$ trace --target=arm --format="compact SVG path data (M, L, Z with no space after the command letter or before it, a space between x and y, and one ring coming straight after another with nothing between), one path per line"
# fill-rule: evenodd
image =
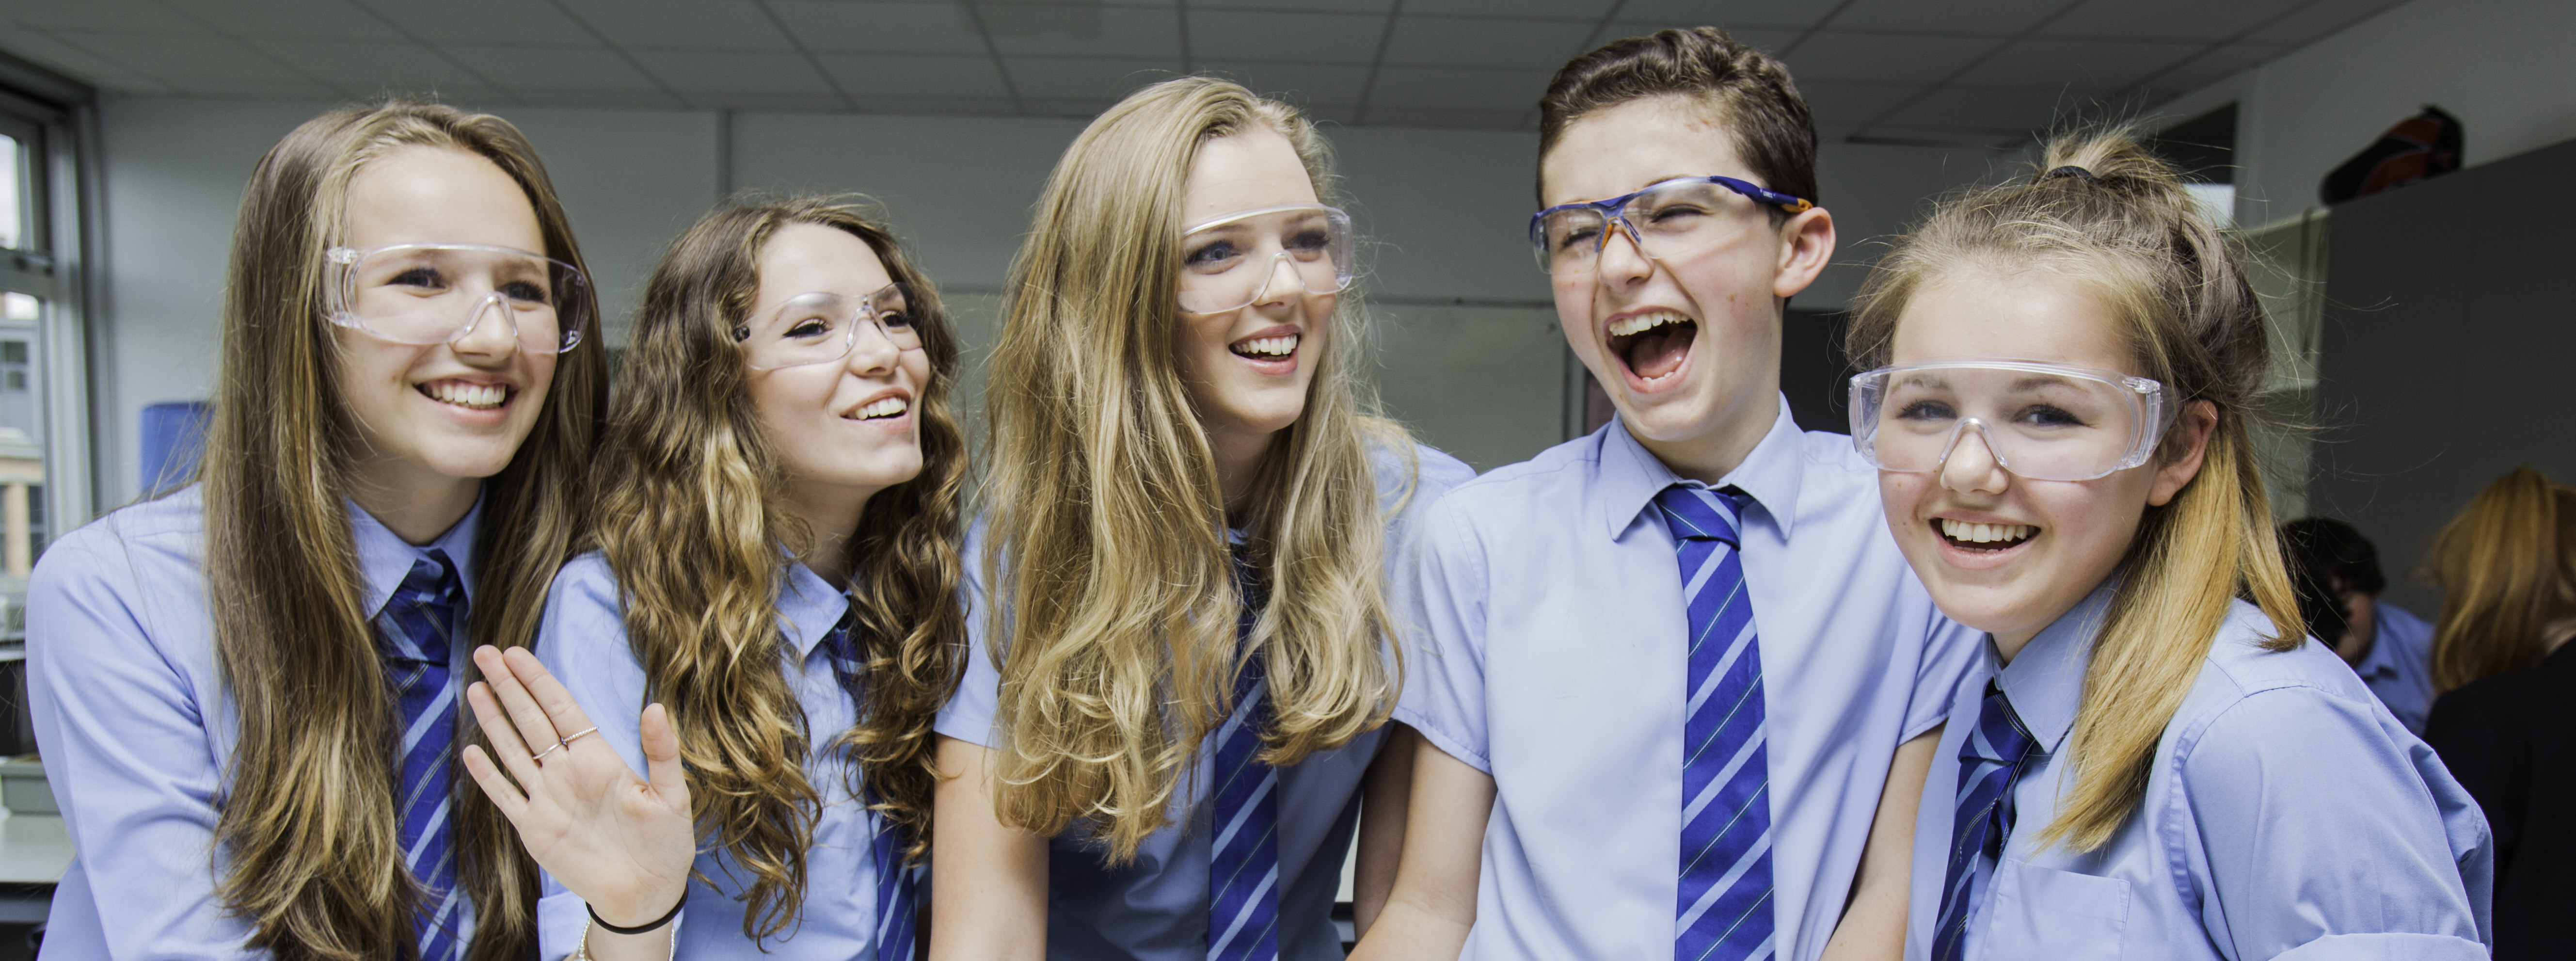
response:
M1395 882L1404 841L1417 749L1423 740L1411 727L1391 722L1388 736L1364 777L1353 899L1355 933L1363 938L1383 908Z
M2478 699L2479 689L2469 688L2445 694L2434 703L2424 728L2424 738L2437 752L2451 774L2479 804L2494 836L2497 874L2505 873L2517 851L2531 771L2521 760L2532 756L2522 731L2499 725L2489 704Z
M583 735L596 730L571 695L525 648L503 652L486 645L474 652L475 663L487 680L469 687L468 698L500 762L473 745L463 751L463 765L512 823L529 855L560 883L582 898L599 919L622 926L641 926L663 917L685 899L695 852L695 834L676 735L661 704L646 706L639 727L650 779L641 779L603 738ZM673 924L664 924L642 934L620 935L592 923L581 942L589 957L606 961L668 959L673 951ZM544 760L532 759L528 743L543 744Z
M1944 727L1937 726L1900 746L1893 757L1849 901L1823 956L1828 961L1855 961L1859 959L1900 957L1904 947L1914 830L1926 777L1935 758Z
M1046 837L1001 824L994 810L990 748L942 735L938 743L939 782L935 796L930 958L1035 961L1045 958L1049 854Z
M1353 951L1354 961L1393 961L1397 959L1456 959L1475 920L1483 838L1496 796L1494 779L1416 736L1408 739L1415 743L1414 782L1400 869L1375 926Z

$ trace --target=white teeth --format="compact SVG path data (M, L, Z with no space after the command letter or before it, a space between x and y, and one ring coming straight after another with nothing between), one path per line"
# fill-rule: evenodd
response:
M1608 329L1612 336L1631 336L1662 325L1690 322L1690 318L1676 312L1665 311L1640 315L1613 322Z
M2017 542L2035 535L2036 528L2030 525L1972 523L1940 518L1939 523L1944 534L1952 540L1968 543Z
M490 409L498 407L507 399L508 389L500 385L477 385L454 381L440 381L422 386L432 399L473 409Z
M858 419L875 419L900 415L908 411L909 405L905 399L898 397L888 397L866 405L859 409L856 415Z
M1282 357L1293 354L1301 335L1293 335L1255 339L1236 345L1232 348L1237 354Z

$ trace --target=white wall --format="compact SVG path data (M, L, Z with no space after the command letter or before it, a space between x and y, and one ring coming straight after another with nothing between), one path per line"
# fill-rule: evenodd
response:
M2427 103L2440 106L2463 121L2465 165L2479 165L2576 137L2576 4L2561 0L2414 0L2172 103L2160 112L2182 119L2233 101L2239 104L2237 221L2248 226L2275 222L2317 205L2317 187L2328 172Z
M897 228L954 299L977 368L997 298L1046 174L1083 123L1064 119L505 108L544 156L603 294L611 342L620 342L644 279L666 243L708 206L737 189L868 193L885 203ZM1548 285L1524 249L1536 158L1535 133L1328 127L1355 216L1376 245L1363 289L1373 300L1381 396L1426 438L1484 469L1526 457L1563 436L1565 356L1550 322ZM268 145L329 105L111 97L102 110L111 354L96 363L116 407L98 444L111 505L136 494L138 412L148 403L205 398L211 393L228 238L247 174ZM1878 252L1861 241L1902 229L1930 195L1986 174L1993 159L1984 152L1832 143L1824 146L1819 168L1844 241L1835 266L1798 303L1803 307L1839 307Z

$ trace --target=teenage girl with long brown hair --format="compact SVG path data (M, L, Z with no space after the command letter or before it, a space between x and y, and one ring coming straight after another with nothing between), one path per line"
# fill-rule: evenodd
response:
M1987 634L1986 655L1955 696L1917 816L1907 956L1917 958L2062 958L2485 957L2491 846L2475 806L2447 772L2330 650L2308 642L2274 539L2250 418L2269 358L2262 310L2233 252L2170 167L2116 131L2057 139L2034 176L1955 198L1896 246L1868 280L1850 336L1852 355L1873 369L1852 379L1855 445L1879 470L1885 517L1899 546L1947 616Z
M780 958L910 960L933 790L931 718L952 687L964 644L957 539L967 449L948 405L958 352L936 292L885 228L852 208L811 198L730 205L707 215L675 242L654 273L619 375L618 399L598 461L596 549L569 562L556 580L536 653L478 651L492 684L471 691L475 709L496 732L492 747L515 785L478 751L466 763L513 821L550 882L539 910L546 958Z
M956 958L1339 958L1330 914L1365 780L1372 842L1363 842L1363 904L1392 877L1411 751L1379 752L1402 670L1391 648L1406 620L1381 589L1394 519L1470 474L1361 405L1364 334L1341 295L1354 271L1349 217L1327 203L1332 184L1325 142L1298 112L1229 83L1192 76L1145 87L1096 119L1058 162L1015 270L986 388L992 436L981 553L969 547L969 623L975 643L959 693L942 713L933 956Z
M460 709L472 643L521 648L533 637L548 584L579 528L583 481L606 384L591 299L567 219L532 148L507 121L434 104L400 101L330 112L291 131L255 167L236 227L223 309L223 344L209 440L193 486L115 512L52 543L29 585L31 692L40 745L78 855L53 896L45 947L58 957L524 958L536 945L536 875L504 822L453 768L456 748L476 734Z

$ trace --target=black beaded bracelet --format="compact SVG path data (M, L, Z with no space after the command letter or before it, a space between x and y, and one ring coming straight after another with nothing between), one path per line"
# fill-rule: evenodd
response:
M616 925L602 919L585 901L585 907L594 924L612 933L630 936L644 934L663 927L677 917L685 905L685 896L667 912L657 919L639 926L628 927Z

